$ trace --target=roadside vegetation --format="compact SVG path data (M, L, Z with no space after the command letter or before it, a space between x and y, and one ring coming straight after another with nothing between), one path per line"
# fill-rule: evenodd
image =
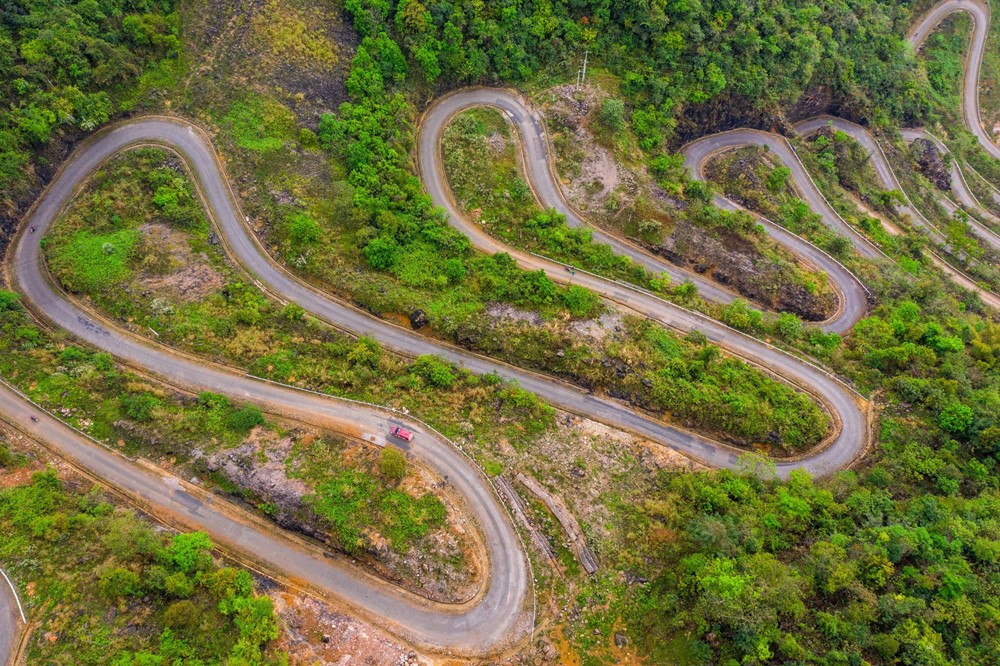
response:
M843 339L803 327L798 317L767 319L742 302L717 315L728 323L803 349L872 398L877 408L874 449L858 467L815 482L798 473L785 483L767 478L767 463L750 458L736 472L679 472L649 451L621 446L606 432L550 443L567 432L555 414L521 391L428 358L402 363L370 342L339 336L294 310L276 307L225 265L203 219L186 227L140 201L152 184L133 171L137 190L108 189L139 210L151 210L180 249L222 280L188 304L155 295L175 269L136 218L83 199L46 250L59 276L85 291L90 280L107 280L123 289L93 303L136 327L152 326L164 341L280 380L409 409L467 444L491 475L534 469L581 519L602 566L596 576L582 577L550 519L535 505L528 512L557 547L558 566L539 563L541 606L555 617L526 652L556 660L617 664L633 657L661 663L987 664L996 662L997 569L1000 553L996 511L1000 449L1000 334L981 302L920 264L921 242L902 219L898 238L852 204L853 195L886 216L894 195L878 191L856 148L833 135L801 152L830 201L894 256L893 264L847 259L875 293L871 312ZM934 125L986 177L1000 183L1000 166L984 158L956 117L939 108L952 92L956 40L945 38L928 76L903 42L909 8L886 2L745 5L619 3L609 9L592 3L479 4L353 0L346 4L356 35L320 5L260 2L256 21L215 20L207 1L192 0L193 10L181 16L184 53L198 56L203 72L160 78L150 99L167 99L214 130L242 201L269 251L324 288L399 321L421 309L439 331L493 301L509 315L575 320L564 292L556 289L549 304L532 301L549 287L498 259L474 256L431 207L411 167L412 131L420 104L458 83L502 83L542 89L573 79L582 47L620 83L614 101L594 106L595 136L606 145L635 147L670 207L706 217L705 229L734 225L745 238L755 237L750 217L722 215L707 205L711 189L687 179L670 149L715 128L749 124L771 128L806 90L808 108L836 110L888 131L898 123ZM751 168L762 185L734 181L730 189L835 252L848 253L781 184L780 165L760 161ZM703 370L710 347L635 328L643 333L663 366ZM4 314L10 360L56 344L19 315ZM372 459L367 470L383 484L371 497L387 496L392 468ZM316 450L297 458L301 475L331 464ZM29 367L18 366L19 386L46 385ZM334 521L354 514L345 504L319 505ZM294 75L277 73L278 52L295 62ZM103 408L80 404L78 424ZM415 513L433 524L436 511L418 504ZM79 365L59 360L71 376ZM517 185L498 177L497 188Z
M964 164L970 165L979 173L991 180L995 186L1000 180L1000 163L983 150L975 137L965 126L960 93L972 30L972 22L966 14L958 12L945 19L928 38L920 51L918 61L928 82L925 86L930 92L930 114L928 120L931 129L946 142L955 159L959 161L973 190L983 202L993 202L993 198ZM987 135L996 138L997 113L997 73L1000 69L1000 57L995 46L1000 35L996 21L992 21L981 67L979 91L980 113ZM987 0L995 15L997 8L993 0Z
M668 276L652 274L626 257L614 254L608 246L593 242L588 228L569 228L560 214L540 208L517 161L517 138L506 119L495 109L477 108L461 112L451 119L442 136L442 151L448 182L461 207L469 218L482 225L489 233L514 245L616 279L630 282L647 289L667 293L671 284Z
M352 341L310 320L294 305L279 307L243 278L210 241L211 232L184 172L161 151L145 149L109 165L44 239L52 272L65 288L87 296L99 308L141 332L155 331L157 338L267 377L326 391L341 383L340 391L369 400L376 397L369 380L393 362L371 340ZM497 322L483 324L481 316L455 323L455 336L469 348L561 375L587 387L599 389L682 423L718 433L736 443L784 452L804 449L820 440L828 430L823 414L809 399L693 337L686 340L640 319L607 314L592 294L575 286L562 291L576 311L574 320L542 310L498 309ZM420 358L412 365L413 392L433 394L458 383L460 372L435 358ZM555 286L542 274L536 282L552 295ZM509 266L509 275L530 275ZM132 239L128 245L113 242L123 236ZM81 244L97 248L92 252L80 251ZM102 280L114 265L114 279ZM484 381L468 375L467 382Z
M285 664L286 657L270 647L279 634L279 624L270 598L255 591L260 587L248 571L226 565L214 555L211 539L199 532L175 534L161 529L118 503L97 487L50 467L33 472L28 481L0 488L0 556L9 575L18 583L20 599L33 623L24 658L31 663L113 664L120 666L185 662L261 664ZM0 469L6 476L33 463L23 453L14 462L7 444L0 442L4 460Z
M420 468L397 462L394 471L384 472L377 447L351 443L313 428L270 420L254 405L234 403L224 396L206 392L193 397L117 366L109 354L80 348L35 326L12 293L0 291L0 340L9 352L0 358L0 375L47 409L80 430L130 456L143 456L183 476L205 479L208 486L288 528L314 538L332 549L357 557L378 572L417 591L443 598L462 597L475 581L464 557L469 544L455 536L446 516L446 506L433 490L434 477Z
M621 526L657 554L622 550L614 570L626 570L626 584L611 576L577 593L583 615L574 624L581 652L592 655L623 623L653 661L688 664L740 662L897 663L990 663L997 647L991 634L981 631L992 622L994 563L988 552L998 538L990 505L997 482L996 413L990 396L999 378L993 366L995 324L976 296L956 288L940 275L921 270L913 279L902 262L868 275L878 304L827 361L862 390L878 396L878 447L861 467L817 482L798 472L786 483L760 481L761 462L744 461L744 471L704 474L666 473L638 504L612 502ZM760 190L736 183L732 193L738 197L760 197ZM604 603L607 609L583 611Z
M756 220L746 214L724 212L708 204L710 192L694 186L692 197L679 197L684 185L671 179L681 176L682 158L674 155L651 155L642 150L632 122L623 116L620 128L610 131L605 109L610 105L616 109L623 82L600 67L589 76L590 83L579 90L564 84L533 92L533 98L545 115L565 196L589 221L637 244L679 266L712 279L752 302L757 307L786 312L811 321L824 320L836 310L836 297L821 274L809 270L766 234ZM718 312L692 298L692 285L682 284L667 293L672 300L692 302L717 318Z
M1000 67L1000 51L995 47L1000 41L1000 27L997 22L991 20L989 34L980 72L980 114L988 133L1000 122ZM989 0L991 11L991 16L996 16L1000 8L995 0ZM995 169L994 175L998 174Z

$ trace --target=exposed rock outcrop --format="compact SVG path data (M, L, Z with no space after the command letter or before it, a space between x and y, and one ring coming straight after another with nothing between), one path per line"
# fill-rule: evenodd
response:
M943 191L951 191L952 187L949 171L941 154L932 141L921 138L913 141L913 146L921 172L939 189Z
M802 285L789 284L778 265L764 257L756 249L734 234L728 237L711 235L680 219L672 232L662 243L650 249L675 263L711 277L749 299L766 304L775 310L791 312L808 321L821 321L832 315L836 308L836 300L832 294L812 294Z

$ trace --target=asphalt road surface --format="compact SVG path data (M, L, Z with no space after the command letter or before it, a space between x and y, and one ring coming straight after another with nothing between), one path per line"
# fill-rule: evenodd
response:
M740 452L640 414L614 402L586 394L576 388L426 339L336 301L303 284L273 263L261 250L231 201L228 187L209 143L195 127L177 119L148 118L99 133L76 150L30 213L12 250L11 276L29 306L52 323L84 341L179 386L195 391L210 390L348 433L385 433L394 419L358 405L279 387L178 355L119 329L79 308L48 282L41 262L39 240L85 178L108 158L126 147L142 143L161 143L179 150L195 174L229 250L268 289L345 329L373 335L389 348L408 354L436 353L478 372L494 371L514 379L552 403L647 436L717 466L733 466ZM249 552L276 569L336 595L418 643L473 654L483 654L509 641L527 602L527 575L520 545L490 485L459 452L417 424L407 423L417 434L410 451L439 469L465 497L483 530L490 553L490 585L475 606L457 610L428 605L354 571L298 551L295 546L235 522L208 506L161 494L152 499L154 506L189 517L218 541ZM824 397L843 425L832 443L818 454L802 461L779 464L780 474L801 466L817 474L831 473L852 461L861 451L867 436L867 422L850 390L820 370L696 314L689 313L630 288L579 275L576 279L619 301L685 330L700 328L721 345L776 368ZM38 422L27 420L26 404L11 393L3 393L0 410L29 433L58 447L61 453L112 484L136 492L155 487L141 469L97 447L83 445L81 438L41 413ZM559 266L548 270L563 282L567 273Z
M516 381L551 404L642 435L717 467L735 466L739 451L551 379L437 342L371 316L306 285L272 261L260 247L239 211L210 143L196 128L177 118L146 118L98 133L74 152L27 218L13 248L11 274L29 305L53 324L89 343L184 388L215 391L360 437L385 432L391 424L403 423L418 434L409 450L445 474L465 498L482 529L490 555L488 589L472 603L450 608L413 597L287 540L242 523L185 490L174 478L160 477L87 440L5 388L0 388L0 413L27 432L59 448L60 453L115 486L126 489L206 530L216 539L318 589L327 591L420 644L480 655L506 644L518 630L529 595L526 567L518 539L487 480L458 450L420 425L365 406L280 387L179 355L140 339L80 309L50 285L43 274L38 241L87 176L116 152L140 143L159 143L180 151L195 175L229 251L266 290L351 333L372 335L386 347L406 355L436 354L479 373L494 372ZM503 90L473 89L446 96L429 108L421 123L417 154L428 192L480 251L510 253L525 269L543 270L557 282L582 284L623 307L681 331L702 330L712 342L810 392L830 411L839 427L825 449L799 459L776 464L782 477L798 467L823 476L851 464L863 451L869 437L863 402L839 380L795 357L637 289L583 273L569 274L562 265L503 246L463 217L452 200L441 167L439 138L448 119L461 109L481 104L505 111L519 132L529 180L542 205L560 210L574 227L586 223L565 203L554 175L541 120L515 95ZM766 144L792 169L795 186L825 222L848 238L861 255L877 259L881 254L840 219L811 182L788 145L766 133L740 130L704 138L687 146L685 154L696 175L710 154L746 143ZM988 150L1000 157L978 122L978 71L988 26L988 9L971 0L947 0L929 11L914 28L911 39L917 46L935 24L952 11L970 11L976 24L964 91L966 117ZM847 330L866 311L865 288L836 261L765 220L768 232L806 261L828 272L841 297L842 308L825 326L829 330ZM633 245L598 231L594 237L652 270L671 273L681 280L695 278ZM698 289L715 300L731 300L732 294L702 279Z
M862 452L867 436L867 422L856 396L843 384L820 369L702 315L684 309L635 288L578 271L572 276L560 264L507 246L484 231L462 214L450 193L442 165L440 138L450 119L464 109L480 106L490 106L504 111L513 123L522 142L526 174L542 205L559 208L558 186L549 163L548 145L541 122L516 94L506 90L477 88L459 91L442 98L423 114L418 137L418 158L424 184L435 203L445 209L450 223L468 237L475 248L486 253L507 252L526 270L543 270L555 282L581 284L605 298L679 331L701 330L713 342L725 349L765 368L820 398L842 427L825 449L795 462L778 462L778 474L787 475L793 468L804 468L817 475L829 474L847 465ZM632 420L615 424L648 436L714 466L733 466L739 453L718 443L688 432L653 430ZM859 296L848 301L854 309L837 320L841 322L862 316L866 301ZM863 288L852 276L851 280L863 294ZM549 400L544 391L535 391Z
M982 58L989 34L990 14L989 4L980 0L945 0L935 5L921 16L913 26L907 36L908 40L915 50L919 49L937 25L949 15L956 12L966 12L971 18L974 25L972 38L966 59L962 88L963 114L967 127L977 138L981 146L995 158L1000 159L1000 149L983 126L980 116L979 93L979 80Z
M191 373L186 381L316 422L327 424L342 432L386 433L391 424L403 423L416 434L409 450L443 474L464 497L483 532L490 555L488 588L478 600L464 605L436 604L420 599L336 559L325 558L321 552L236 519L226 510L225 501L196 493L168 474L157 474L88 439L32 405L5 386L0 385L0 414L22 431L58 450L59 454L113 487L126 491L173 521L209 533L216 543L242 553L315 589L343 600L359 612L420 645L480 656L518 639L527 630L522 616L529 601L527 571L520 544L493 490L478 470L455 448L420 425L362 406L260 382L241 383L241 378L185 361L178 369Z
M20 636L22 620L14 593L6 579L0 576L0 665L6 665L11 663Z

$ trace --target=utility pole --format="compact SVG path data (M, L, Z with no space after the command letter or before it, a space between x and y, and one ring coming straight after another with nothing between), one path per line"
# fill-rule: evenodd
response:
M586 72L587 64L587 59L589 54L589 50L585 51L585 56L582 68L578 70L577 80L575 89L579 91L585 81Z

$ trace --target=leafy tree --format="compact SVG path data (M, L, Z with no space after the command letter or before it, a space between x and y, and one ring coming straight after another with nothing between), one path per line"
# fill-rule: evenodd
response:
M624 130L625 126L625 111L624 102L618 98L608 98L603 99L599 114L599 119L602 126L609 131L616 134Z
M196 605L192 602L188 600L183 600L172 603L164 612L164 623L168 628L185 632L190 632L198 627L201 622L201 613Z
M767 182L767 186L771 191L776 192L782 191L786 188L788 179L790 175L790 169L785 166L774 167L769 176Z
M441 388L447 388L452 386L456 379L451 367L448 363L433 355L420 355L413 364L413 369L415 373L423 378L433 386Z
M380 456L380 471L383 477L394 483L401 482L406 473L407 462L405 457L402 452L392 447L387 446L382 449Z
M226 426L233 431L240 433L246 433L255 427L263 424L265 419L260 409L254 405L246 405L241 408L230 412L226 419Z
M106 570L101 573L99 587L102 595L107 599L112 601L122 597L137 596L142 593L142 586L138 574L128 569L118 566Z
M147 393L139 394L128 394L121 399L121 404L124 409L127 416L134 420L142 422L147 422L151 420L155 409L160 405L160 401L154 395Z
M363 252L370 265L377 270L390 270L395 264L400 250L399 245L394 238L383 236L378 236L370 241L364 248Z
M208 536L202 532L194 532L175 535L168 550L168 554L173 565L178 571L188 574L206 569L211 563L210 551L214 547Z
M958 403L952 403L945 407L941 412L939 419L939 424L943 430L955 436L959 436L963 437L969 434L975 419L975 414L971 408L964 404Z
M570 285L562 295L562 299L569 312L575 317L582 318L592 316L600 307L600 299L595 293L585 288L575 285Z

